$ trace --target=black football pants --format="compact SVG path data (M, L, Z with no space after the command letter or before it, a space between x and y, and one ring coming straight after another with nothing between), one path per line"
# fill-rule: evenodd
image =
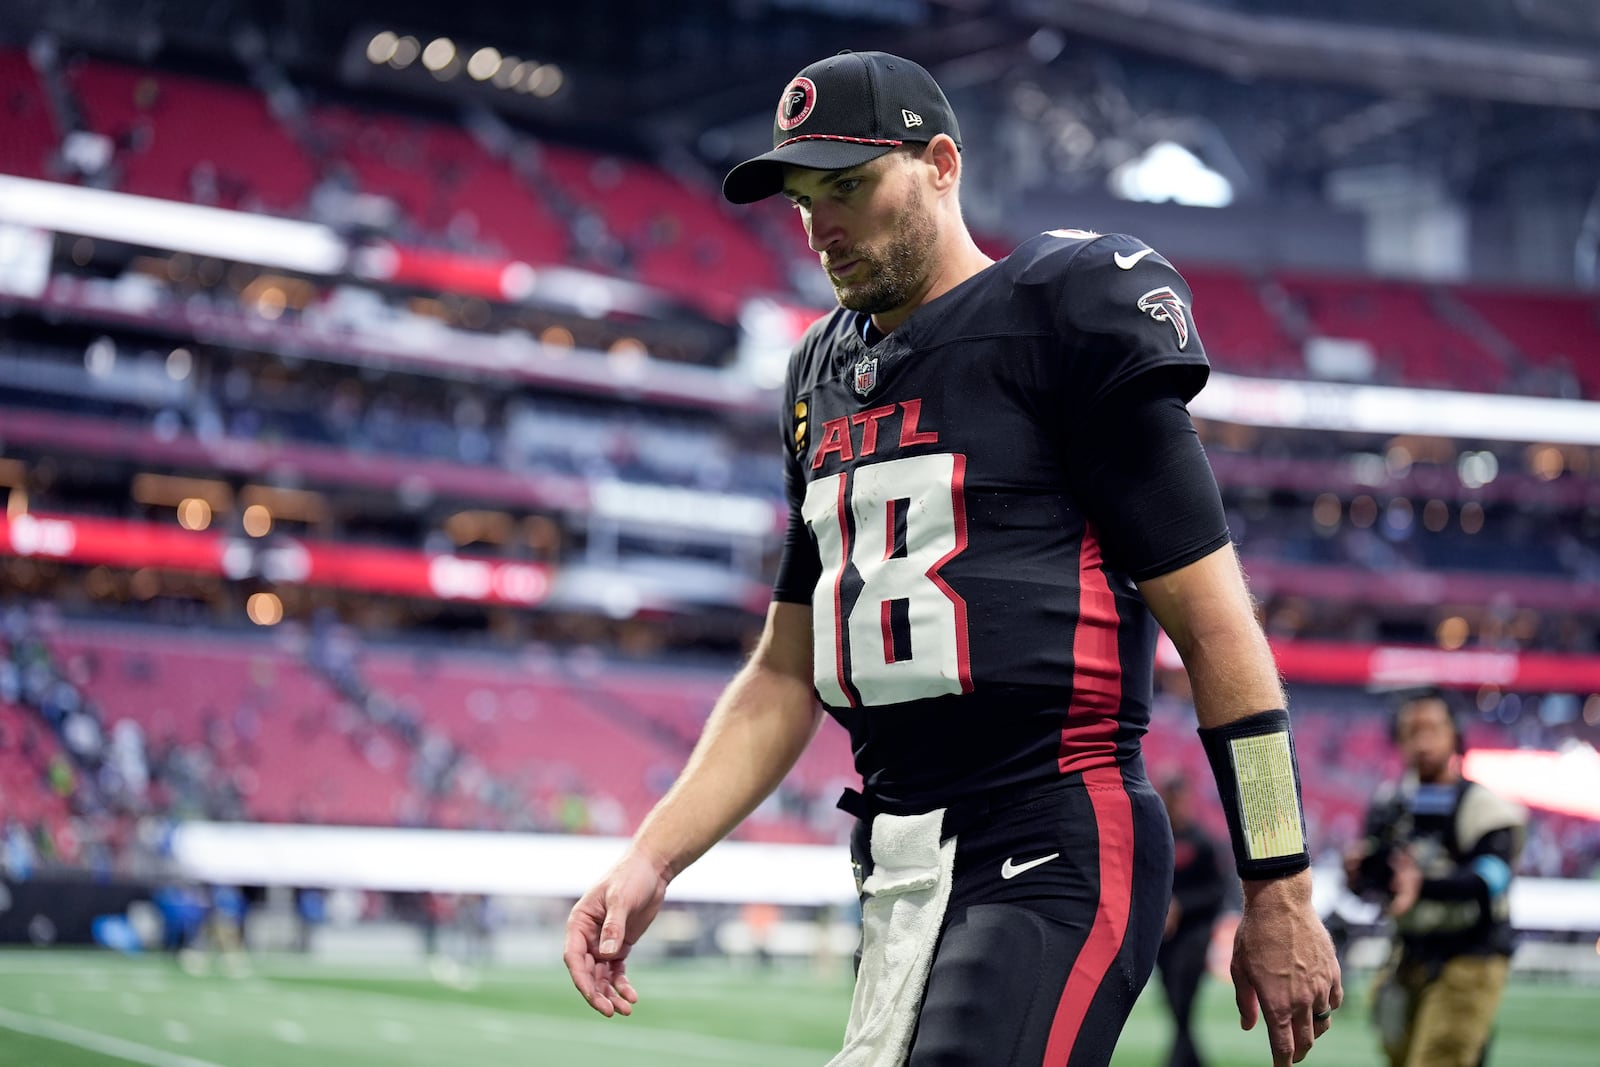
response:
M907 1067L1105 1067L1134 1003L1154 968L1170 894L1174 845L1165 810L1137 764L1088 770L1042 793L987 813L974 823L952 811L944 825L957 836L953 885L911 1048ZM864 877L871 871L866 822L861 823L852 840L852 854Z

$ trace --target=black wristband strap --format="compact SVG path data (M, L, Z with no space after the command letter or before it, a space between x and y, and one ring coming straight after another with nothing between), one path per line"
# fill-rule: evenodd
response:
M1238 873L1242 879L1268 879L1294 874L1309 867L1299 775L1287 711L1279 709L1257 713L1217 727L1198 730L1215 778L1226 816Z

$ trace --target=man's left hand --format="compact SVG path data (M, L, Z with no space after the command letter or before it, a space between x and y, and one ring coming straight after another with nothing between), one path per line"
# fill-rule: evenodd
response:
M1391 900L1387 909L1390 915L1397 918L1409 912L1418 901L1423 880L1422 872L1413 856L1404 849L1396 849L1392 858Z
M1309 871L1285 878L1245 882L1245 907L1236 932L1231 970L1243 1030L1253 1029L1258 1017L1265 1018L1274 1067L1300 1062L1331 1024L1330 1014L1342 1004L1343 995L1340 971L1331 940L1312 906Z

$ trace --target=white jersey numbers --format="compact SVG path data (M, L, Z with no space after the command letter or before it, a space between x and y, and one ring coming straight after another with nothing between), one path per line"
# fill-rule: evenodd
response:
M967 547L964 487L965 455L933 454L862 465L850 475L839 474L809 482L801 512L817 540L822 569L813 600L815 686L824 702L834 706L883 705L972 690L965 603L941 578L938 570ZM844 609L846 571L852 565L861 584L847 615Z

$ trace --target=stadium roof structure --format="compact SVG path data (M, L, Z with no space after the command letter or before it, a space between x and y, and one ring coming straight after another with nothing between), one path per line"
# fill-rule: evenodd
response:
M292 0L173 0L136 6L101 0L10 0L1 36L22 44L44 37L66 48L137 61L228 69L269 90L290 83L407 99L418 108L485 113L577 143L651 156L713 178L768 138L775 79L840 48L881 48L911 57L933 70L977 131L1033 121L1048 152L1047 171L1064 193L1095 181L1171 132L1240 188L1322 194L1326 175L1343 167L1397 164L1434 170L1455 196L1513 202L1561 197L1584 204L1600 185L1600 10L1586 0L1332 0L1312 6L1292 0L721 0L590 0L584 4L348 0L334 5ZM467 71L466 57L481 52L561 69L549 92L514 92ZM448 44L449 64L375 62L369 45L382 34ZM1018 100L1045 100L1051 113L1029 115Z

